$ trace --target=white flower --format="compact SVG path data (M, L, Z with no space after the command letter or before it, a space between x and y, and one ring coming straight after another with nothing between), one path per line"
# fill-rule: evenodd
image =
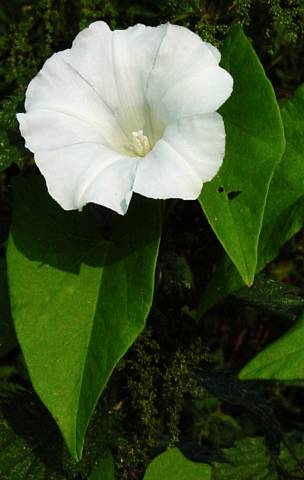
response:
M222 119L216 111L231 94L233 81L229 73L219 66L220 52L186 28L167 24L156 27L149 27L139 24L124 30L111 31L105 22L97 21L78 34L71 48L54 54L28 86L25 104L26 113L17 115L26 145L34 154L36 163L46 179L49 192L64 209L80 209L89 202L100 204L122 214L126 213L133 191L148 197L163 199L170 198L195 199L199 196L203 183L212 179L221 166L225 149L225 131Z

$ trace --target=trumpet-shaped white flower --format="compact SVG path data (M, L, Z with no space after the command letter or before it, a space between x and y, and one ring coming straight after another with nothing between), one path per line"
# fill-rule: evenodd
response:
M196 199L200 194L203 183L212 179L220 168L225 152L225 131L222 118L216 111L231 94L233 81L229 73L219 66L220 52L186 28L167 24L156 27L149 27L139 24L124 30L111 31L105 22L97 21L78 34L71 48L54 54L28 86L25 104L26 113L17 115L26 145L34 154L36 163L46 179L49 192L64 209L80 209L89 202L100 204L122 214L126 213L133 191L148 197L162 199L171 198Z

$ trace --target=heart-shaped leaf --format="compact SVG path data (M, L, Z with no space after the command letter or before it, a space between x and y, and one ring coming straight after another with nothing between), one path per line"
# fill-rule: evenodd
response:
M224 44L221 65L231 73L234 80L233 94L220 110L225 122L226 136L226 151L223 165L218 174L211 182L204 185L199 201L216 235L239 272L245 284L249 285L253 282L257 263L258 244L269 186L274 170L280 160L285 148L284 133L279 109L271 83L267 78L262 66L249 41L239 25L233 27Z
M9 295L7 281L7 272L6 263L4 259L0 257L0 359L4 356L11 350L16 347L17 341L13 324L11 317Z
M206 464L193 462L185 458L177 448L172 448L159 455L152 461L148 467L143 480L158 480L162 479L167 480L211 480L211 475L212 467Z
M294 235L298 232L303 225L304 221L304 138L303 134L304 128L304 83L297 90L293 98L284 102L281 112L285 131L286 147L283 157L276 169L269 188L262 229L259 240L257 272L261 271L278 253L281 247ZM202 298L199 315L215 304L223 300L226 296L242 287L244 283L237 270L226 254L219 264Z
M89 478L89 480L114 480L115 471L114 470L114 464L112 456L110 452L108 452L106 456L102 457L98 463L94 468Z
M114 367L142 330L152 302L155 268L160 236L160 206L158 202L142 198L134 198L127 215L123 217L113 214L111 240L102 239L105 212L100 207L95 218L86 213L64 212L49 196L40 177L19 179L15 184L14 197L13 224L8 247L8 269L12 311L17 335L36 392L56 420L71 453L76 458L80 458L87 426L96 404Z
M302 315L294 326L285 334L267 347L248 363L241 371L239 375L240 379L266 379L287 380L291 381L304 379L304 315Z

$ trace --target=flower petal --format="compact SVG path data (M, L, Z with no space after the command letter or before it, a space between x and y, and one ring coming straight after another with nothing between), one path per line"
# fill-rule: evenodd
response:
M229 73L218 66L220 55L216 48L205 42L186 28L169 25L166 35L161 45L152 71L150 76L146 95L151 108L166 125L184 116L208 113L216 110L225 102L232 92L233 80Z
M154 110L161 119L167 125L172 122L183 117L199 114L203 114L216 111L227 99L230 95L232 91L232 78L229 73L220 67L216 66L197 72L192 75L182 79L174 84L170 85L162 97L160 97L154 106Z
M219 50L213 45L208 42L205 42L206 46L209 48L211 52L214 56L218 64L220 63L221 58L221 54Z
M21 134L26 139L25 146L34 153L47 150L51 150L74 144L85 143L101 143L106 144L107 142L102 134L102 130L99 125L92 124L67 114L50 110L32 110L24 114L17 114L17 118L19 122Z
M107 104L84 78L65 61L66 54L67 51L57 53L47 60L42 69L30 83L27 90L26 95L25 107L27 112L43 110L50 110L54 112L59 112L87 123L89 127L93 126L99 128L102 135L110 145L115 145L116 149L123 152L124 146L128 141L124 133L121 129L113 112Z
M64 52L65 61L73 67L80 75L86 79L99 95L108 105L127 134L142 129L149 135L150 113L145 97L146 84L160 45L166 33L168 26L164 25L157 27L148 27L138 24L125 30L116 30L112 32L104 22L100 21L92 24L77 36L71 49Z
M66 210L80 209L89 202L93 202L109 208L120 214L125 214L132 196L132 190L138 161L137 157L124 157L102 145L92 144L73 145L56 150L46 151L35 154L35 160L40 170L45 177L50 195Z
M224 155L225 133L221 116L213 112L228 98L232 89L232 77L218 66L220 55L217 49L206 43L186 28L166 24L155 28L140 25L112 32L104 22L95 22L77 36L71 48L53 55L29 85L26 95L26 114L18 114L22 135L26 138L26 145L34 152L36 162L46 179L50 194L66 209L80 208L88 202L94 202L108 207L122 214L126 212L133 190L149 197L160 198L177 197L187 199L198 198L203 182L212 179L221 164ZM144 132L153 148L144 158L132 157L133 132Z
M217 112L184 118L167 127L161 140L155 145L154 149L139 162L133 191L148 197L163 199L170 198L195 199L199 196L203 183L212 179L218 171L222 163L225 147L225 130L222 118Z

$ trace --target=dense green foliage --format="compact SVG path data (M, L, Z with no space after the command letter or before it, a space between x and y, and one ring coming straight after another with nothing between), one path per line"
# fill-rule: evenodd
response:
M61 0L12 0L2 1L0 14L1 24L0 53L1 57L0 74L0 92L6 96L18 91L23 93L23 89L47 57L54 51L67 47L79 30L91 22L102 18L114 28L125 27L138 22L154 25L162 22L169 21L190 27L208 41L219 44L233 21L237 20L246 26L253 39L259 56L266 60L267 72L279 79L281 84L276 86L281 89L291 85L298 85L304 68L297 60L303 53L303 30L304 6L301 0L223 0L188 0L141 1L131 2L127 0L75 0L71 1Z
M303 131L304 119L303 86L294 93L304 79L304 5L302 0L49 0L2 0L0 7L0 425L0 478L6 480L40 479L61 480L146 480L174 474L173 478L205 480L246 480L300 478L303 473L303 387L303 317L294 322L303 309L304 266L303 207ZM112 28L123 28L138 22L153 25L168 21L189 27L203 38L223 48L223 65L233 74L237 87L223 110L228 142L225 168L200 197L206 218L197 202L167 201L166 205L144 199L145 208L136 198L129 215L118 221L91 206L81 213L66 214L48 197L33 161L17 130L16 111L22 111L25 87L52 52L68 48L78 31L99 18L107 21ZM240 168L240 157L244 165L254 156L256 161L252 171ZM265 270L250 290L242 284L251 284L257 271ZM157 266L156 261L162 225L163 230ZM155 297L152 305L154 273L155 277ZM84 445L85 430L91 418ZM80 311L83 324L79 332ZM275 99L280 99L281 114ZM10 282L8 290L7 263ZM224 303L210 311L220 301Z
M245 1L229 0L206 1L202 0L180 1L169 0L152 2L143 1L133 2L126 0L69 0L32 0L7 0L1 3L0 18L0 124L1 128L0 135L1 148L0 161L0 168L12 162L20 162L26 155L14 129L16 125L15 113L21 103L26 86L52 52L68 47L79 30L95 20L102 19L109 23L112 28L126 27L137 22L141 22L153 25L168 21L190 27L204 39L220 46L230 26L235 20L246 26L259 56L262 60L267 73L274 83L274 87L280 95L288 96L291 89L300 84L304 72L304 68L300 60L304 54L303 29L304 15L304 6L301 0L274 1L266 0Z

